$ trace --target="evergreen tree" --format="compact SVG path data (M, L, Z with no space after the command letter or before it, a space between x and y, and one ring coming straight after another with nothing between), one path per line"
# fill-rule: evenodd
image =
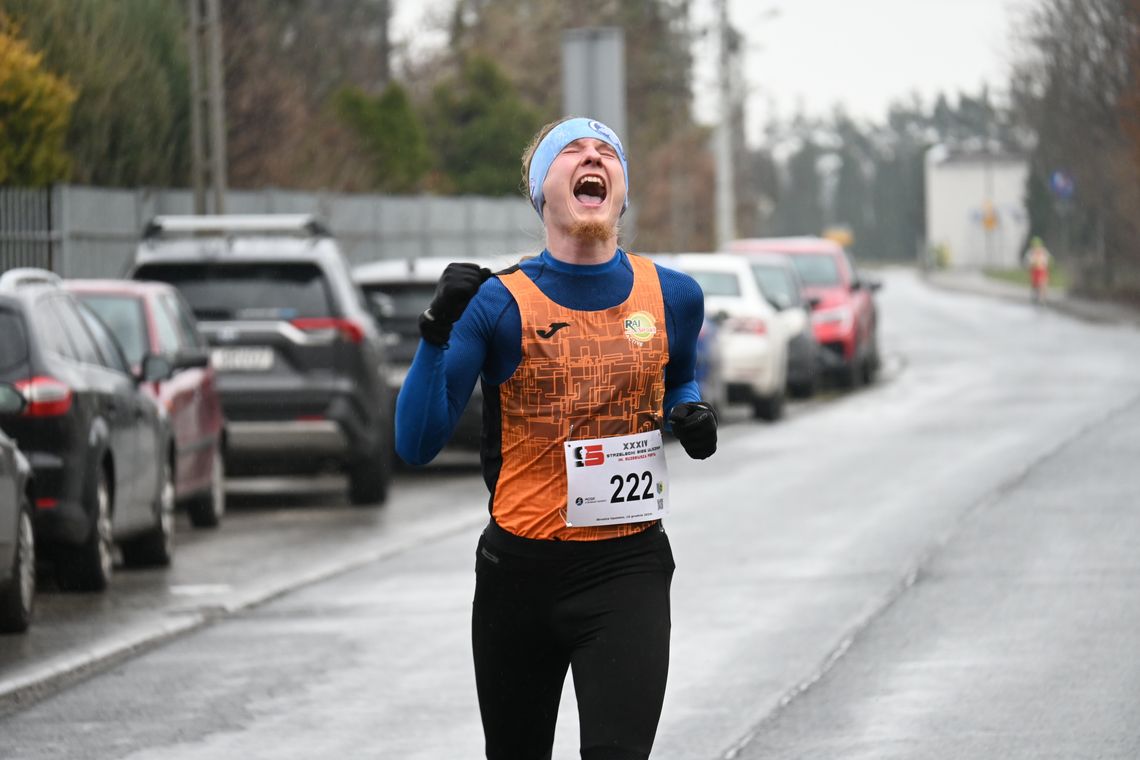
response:
M372 165L373 173L372 189L393 193L409 193L418 189L431 164L425 133L414 111L406 91L400 85L392 84L378 97L371 97L357 88L347 87L336 96L336 106L339 117L356 132Z
M523 101L509 80L493 60L482 55L471 55L462 67L458 76L436 86L428 113L428 132L438 163L439 189L464 194L508 195L519 192L521 154L542 123L537 111Z
M823 205L823 188L818 166L824 151L809 137L788 161L788 177L778 210L778 229L780 235L820 235L825 227L825 217Z

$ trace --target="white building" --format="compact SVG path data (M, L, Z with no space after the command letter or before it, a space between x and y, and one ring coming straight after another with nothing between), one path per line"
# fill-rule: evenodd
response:
M1023 157L1008 154L952 151L937 145L926 153L925 177L927 249L932 261L940 261L950 268L1016 268L1020 266L1020 251L1028 232L1029 221L1024 199L1029 168Z

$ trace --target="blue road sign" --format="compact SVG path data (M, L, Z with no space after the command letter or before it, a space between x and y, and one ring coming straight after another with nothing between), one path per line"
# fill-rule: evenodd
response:
M1056 197L1062 200L1071 200L1075 193L1075 182L1072 176L1061 170L1057 170L1052 173L1050 177L1049 184L1051 190Z

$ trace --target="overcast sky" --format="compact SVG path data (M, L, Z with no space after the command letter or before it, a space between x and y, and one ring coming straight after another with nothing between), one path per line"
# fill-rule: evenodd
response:
M758 142L761 125L773 114L788 117L801 108L810 115L827 115L838 102L856 118L881 121L890 102L916 91L929 101L938 92L976 91L986 82L999 92L1005 88L1012 56L1011 44L1018 20L1040 0L729 0L731 20L746 38L744 69L748 95L749 137ZM424 36L425 16L452 7L452 0L395 0L394 38L416 40L419 48L443 42L439 37ZM714 48L711 44L699 45L695 87L698 118L709 124L716 118ZM693 29L706 28L714 18L712 0L693 0Z

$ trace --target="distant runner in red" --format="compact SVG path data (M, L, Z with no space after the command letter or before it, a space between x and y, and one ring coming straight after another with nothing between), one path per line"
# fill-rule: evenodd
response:
M1051 255L1044 245L1040 237L1033 237L1027 256L1027 261L1029 268L1033 302L1040 303L1044 302L1048 287L1050 263L1052 259Z
M669 510L669 481L661 433L669 425L690 458L705 459L716 450L717 415L700 397L694 376L696 341L703 318L703 294L694 279L618 248L618 221L627 206L628 166L620 140L608 127L594 120L577 117L545 126L525 153L523 165L531 200L544 223L548 247L538 255L495 275L472 264L450 264L440 279L432 305L420 318L422 340L397 404L397 450L412 465L430 461L447 442L478 378L484 384L483 461L491 517L477 548L472 633L477 688L489 760L545 760L551 757L559 701L567 671L572 668L580 721L583 760L643 760L649 757L661 712L668 670L672 553L661 519Z

